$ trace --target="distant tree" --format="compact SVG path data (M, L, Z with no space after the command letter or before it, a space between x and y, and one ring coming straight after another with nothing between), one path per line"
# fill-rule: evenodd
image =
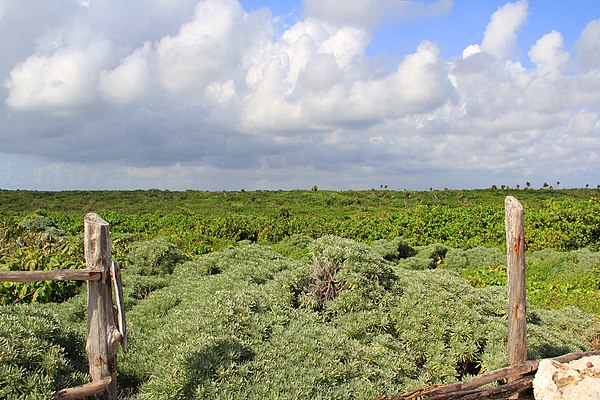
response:
M493 191L497 191L497 189L498 189L496 185L495 184L491 186L491 190Z
M516 186L517 191L518 190L520 189L520 185L518 183Z
M560 183L558 180L556 183L556 187L558 188L560 184Z
M531 184L528 180L525 185L525 189L530 189L531 185Z
M549 186L547 182L544 182L542 186L544 189L547 189Z
M589 188L589 183L586 183L585 186L586 189Z
M313 185L312 189L311 190L315 192L318 191L318 187L317 185Z

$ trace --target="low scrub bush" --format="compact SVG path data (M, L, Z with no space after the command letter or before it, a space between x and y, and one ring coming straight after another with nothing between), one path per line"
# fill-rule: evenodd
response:
M405 391L436 383L447 383L507 365L506 336L506 288L498 286L474 288L454 271L431 267L433 260L448 254L440 247L416 247L413 257L386 260L382 255L380 243L371 246L329 235L309 242L308 250L311 257L296 261L258 244L243 243L234 248L202 256L177 266L167 287L153 291L145 300L137 302L128 314L131 328L131 351L119 366L120 373L127 377L119 386L131 399L272 398L371 398L382 395L393 396ZM588 349L598 325L592 316L570 310L547 312L531 308L529 321L531 357L547 357L566 352ZM321 297L309 289L319 281L335 283L336 295ZM406 269L404 263L412 258L424 260L423 270Z
M170 275L174 270L177 265L185 261L190 260L188 256L171 243L162 238L150 240L135 242L131 245L131 250L128 256L128 261L127 268L130 273L141 275L157 275L161 276Z
M58 228L57 224L51 219L45 216L34 214L22 220L18 225L19 227L24 228L30 231L42 233L43 239L48 240L59 240L65 236L66 236L66 232Z
M459 274L499 262L498 251L489 256L482 248L459 251L440 245L410 246L400 239L377 241L371 245L333 236L314 239L303 237L285 240L303 256L289 258L270 248L247 241L238 242L235 247L189 259L166 241L132 244L124 277L130 353L119 358L117 390L125 400L168 399L295 398L299 399L370 398L385 395L389 397L431 384L448 383L507 365L507 287L487 284L477 289ZM40 369L32 362L17 371L15 366L0 372L0 390L10 390L17 385L31 389L22 398L44 398L65 386L53 371L60 370L63 379L85 380L76 357L84 355L85 315L85 296L78 296L61 305L1 308L0 336L13 341L5 346L23 345L24 339L13 340L21 328L1 328L22 324L22 332L45 338L32 354L42 353L40 363L57 367ZM600 335L597 319L576 309L544 310L528 307L529 358L550 357L569 352L591 349ZM581 251L570 253L541 252L528 258L539 267L539 276L547 269L559 277L570 269L590 277L595 272L599 254ZM3 353L4 341L0 347L0 357L12 356L22 350ZM17 378L11 387L3 373ZM0 393L0 397L16 397L9 391ZM16 363L7 359L2 359L2 366ZM60 315L61 326L54 315Z
M83 344L76 334L63 328L50 312L40 310L28 305L0 306L0 376L0 399L54 399L55 391L85 383L90 380L83 371L87 370L87 361L81 353Z

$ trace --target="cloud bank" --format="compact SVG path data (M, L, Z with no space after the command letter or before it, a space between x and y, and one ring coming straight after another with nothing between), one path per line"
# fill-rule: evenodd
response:
M305 0L303 12L292 25L281 27L281 19L265 8L248 13L237 0L215 0L168 2L161 0L133 0L125 4L113 0L45 3L39 13L27 13L37 7L35 0L7 1L0 10L0 38L20 37L18 46L12 42L0 51L0 98L3 109L0 115L1 164L0 187L53 189L157 187L171 189L277 189L310 188L313 184L336 189L377 187L384 183L391 188L474 187L558 180L576 185L600 183L598 172L600 144L600 20L591 20L572 49L565 49L561 32L549 31L527 51L530 67L526 67L514 56L518 34L529 18L527 1L507 3L493 13L479 43L465 43L463 54L444 60L436 43L425 40L392 66L365 55L373 36L373 27L390 19L435 18L451 10L453 1L421 2L395 2L372 0L357 3Z

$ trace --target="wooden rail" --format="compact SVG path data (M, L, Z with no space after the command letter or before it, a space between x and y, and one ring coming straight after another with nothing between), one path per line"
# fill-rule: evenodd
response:
M40 281L47 281L51 280L58 281L74 280L83 281L96 281L101 279L102 273L98 271L80 270L74 270L64 269L62 270L36 271L0 271L0 281L13 282L19 282L30 283Z
M54 397L58 400L74 400L96 395L101 400L117 400L116 377L118 344L121 343L124 352L128 352L125 316L124 312L121 277L119 264L111 259L111 252L109 224L93 212L85 215L84 226L84 245L86 264L85 270L18 271L0 271L0 281L32 283L38 281L55 280L59 281L70 280L86 280L88 287L88 330L86 349L89 365L89 372L92 382L77 387L60 390ZM112 296L113 286L117 302L117 315L115 315Z

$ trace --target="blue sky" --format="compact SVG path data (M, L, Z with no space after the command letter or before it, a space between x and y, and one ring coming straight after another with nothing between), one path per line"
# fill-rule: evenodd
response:
M427 39L436 43L441 49L443 57L447 59L460 55L466 43L479 42L492 14L508 2L488 0L484 1L455 1L449 12L436 18L424 19L417 19L413 22L395 23L388 23L375 30L375 38L369 49L370 54L381 52L388 55L400 55L412 52L421 40ZM529 64L526 52L539 38L553 29L561 32L565 40L565 47L571 47L591 17L600 17L600 7L586 0L565 1L555 0L529 1L528 11L529 17L520 31L517 42L518 56L525 63Z
M224 190L289 189L318 187L330 189L366 189L386 184L390 189L471 188L532 183L534 187L559 180L564 187L595 186L600 183L600 3L591 1L523 0L510 1L304 0L297 1L225 0L127 0L64 0L40 3L35 0L0 0L0 189L135 189L139 188Z

